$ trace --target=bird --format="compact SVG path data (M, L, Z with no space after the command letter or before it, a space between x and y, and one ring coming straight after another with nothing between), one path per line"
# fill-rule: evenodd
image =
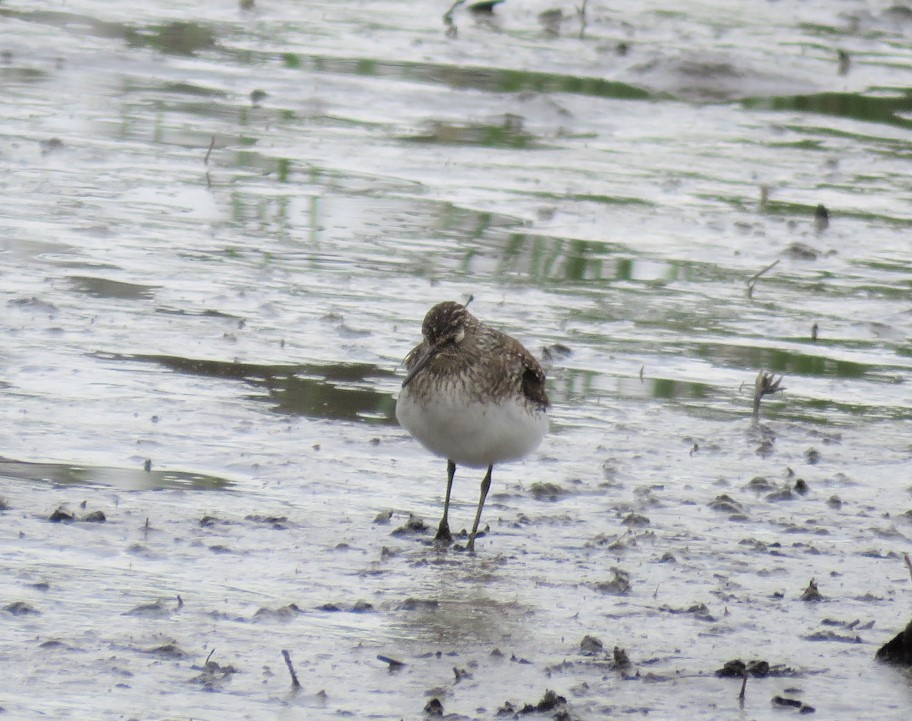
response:
M474 553L474 544L494 465L522 458L535 451L549 430L548 412L550 405L545 386L546 376L539 362L519 341L481 322L461 303L446 301L435 305L427 312L422 325L422 340L404 359L406 372L396 404L396 417L402 427L434 454L447 460L447 483L443 514L434 541L442 545L453 543L448 521L451 492L457 466L487 469L481 484L479 502L465 551Z

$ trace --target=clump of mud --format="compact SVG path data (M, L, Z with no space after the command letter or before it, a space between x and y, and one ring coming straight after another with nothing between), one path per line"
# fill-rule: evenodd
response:
M497 718L510 717L516 718L526 714L556 711L553 717L560 721L569 721L571 717L566 707L567 699L548 689L537 704L528 703L519 708L508 701L496 711Z

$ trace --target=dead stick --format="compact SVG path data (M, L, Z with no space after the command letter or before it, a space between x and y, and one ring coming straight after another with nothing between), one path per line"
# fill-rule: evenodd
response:
M753 412L752 417L755 424L759 421L760 402L765 395L771 395L778 392L786 390L781 384L783 377L781 374L777 379L775 374L769 374L760 370L755 382L755 393L753 401Z
M740 701L744 702L746 691L746 686L748 678L748 671L745 669L743 673L741 690L738 697Z
M772 263L762 269L751 277L747 282L747 294L748 298L752 297L753 288L761 276L776 266L780 262L779 258Z
M452 19L453 13L457 8L466 2L466 0L454 0L454 1L450 8L446 12L443 17L444 21L448 25L452 23Z
M294 669L290 655L289 651L283 649L282 654L284 658L290 674L293 688L300 688L301 686Z
M397 670L404 666L404 662L388 657L384 655L378 655L377 659L381 661L389 664L389 670Z
M204 158L204 164L207 165L216 140L214 135L212 135L210 143L207 152Z
M910 559L910 557L908 553L904 553L904 560L906 565L910 572L910 576L912 576L912 559Z

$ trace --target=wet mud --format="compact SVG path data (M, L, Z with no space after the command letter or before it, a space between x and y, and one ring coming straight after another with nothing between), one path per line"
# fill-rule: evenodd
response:
M432 8L411 2L225 3L208 7L182 0L140 6L71 1L64 7L5 1L0 8L1 194L0 347L0 657L0 708L11 718L292 718L772 718L804 713L838 720L908 718L912 530L909 189L910 14L899 6L861 7L855 2L697 3L563 6L532 0ZM471 298L481 317L539 352L548 374L552 432L532 458L496 468L475 553L465 551L480 478L456 477L450 547L433 542L445 487L444 462L428 455L393 422L402 362L433 303Z

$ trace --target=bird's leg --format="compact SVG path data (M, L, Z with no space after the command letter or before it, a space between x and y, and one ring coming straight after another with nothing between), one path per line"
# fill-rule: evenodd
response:
M467 546L466 550L470 552L474 552L474 543L480 521L482 510L491 482L491 477L493 465L489 465L487 472L481 483L481 489L479 503L474 522Z
M448 513L450 501L451 490L455 473L456 467L454 462L448 460L447 471L448 478L447 483L443 516L439 525L435 540L447 544L452 543L452 538L448 523Z

